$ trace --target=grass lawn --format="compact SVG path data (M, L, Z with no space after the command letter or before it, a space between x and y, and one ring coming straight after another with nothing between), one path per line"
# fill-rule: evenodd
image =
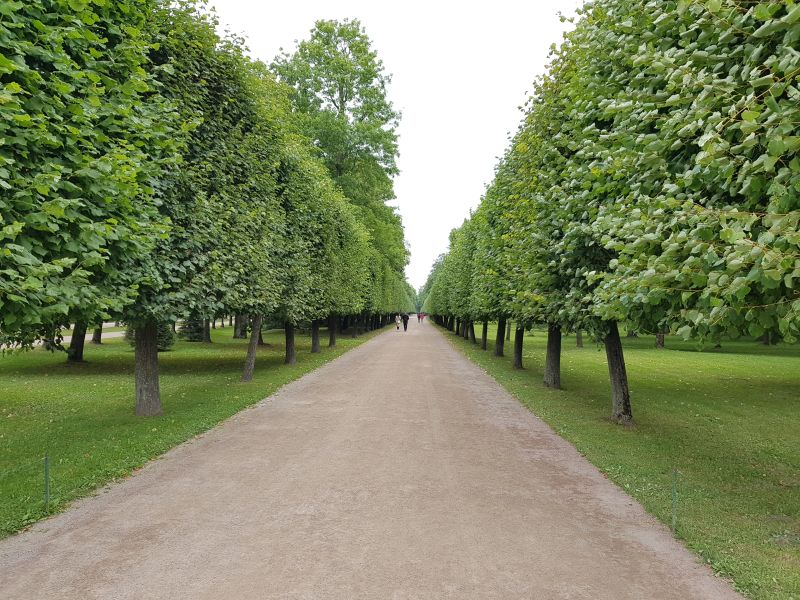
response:
M283 365L284 342L282 329L263 334L268 347L259 349L253 382L239 383L245 357L247 340L232 340L232 327L212 330L213 344L177 342L171 351L160 354L163 417L141 418L134 417L133 349L121 338L109 339L100 346L86 344L86 364L67 364L65 353L52 354L40 348L23 354L0 356L0 539L46 516L43 497L43 455L49 454L51 482L50 513L62 510L71 500L85 495L113 479L124 476L178 444L210 428L240 410L264 398L282 386L369 339L370 333L355 340L341 335L335 349L327 349L327 333L323 331L323 352L310 354L310 337L297 335L297 365Z
M668 337L666 350L655 350L653 337L624 339L635 426L627 429L610 423L610 391L604 350L587 339L585 349L575 348L575 337L565 336L563 343L561 391L545 389L542 382L547 332L535 331L525 337L523 372L512 369L513 341L506 343L506 358L492 357L494 329L490 327L490 350L485 352L452 334L446 334L458 348L500 382L508 390L660 520L672 524L672 471L677 470L677 536L749 598L761 600L800 600L800 346L765 346L751 342L725 342L721 349L698 352L695 344Z

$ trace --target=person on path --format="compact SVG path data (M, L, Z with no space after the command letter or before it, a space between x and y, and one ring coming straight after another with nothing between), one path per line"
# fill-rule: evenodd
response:
M400 328L401 318L400 314L397 314L395 318L397 332Z
M410 317L407 313L402 313L401 317L403 323L404 331L407 331L408 322Z
M418 321L418 323L421 322L421 313L417 313Z

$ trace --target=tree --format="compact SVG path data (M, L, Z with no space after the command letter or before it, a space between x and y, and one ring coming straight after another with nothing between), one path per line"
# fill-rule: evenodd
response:
M383 314L392 308L394 289L404 281L403 271L408 260L400 217L386 202L394 198L392 176L396 174L397 139L396 130L399 117L386 97L386 88L390 80L358 20L318 21L308 40L300 42L294 54L284 54L276 58L272 66L281 81L292 87L292 104L299 115L300 130L315 144L332 179L356 210L358 218L367 230L371 247L368 282L370 287L364 295L363 309L370 314Z
M161 411L157 382L157 361L155 337L160 323L173 323L181 316L212 317L242 290L234 285L267 271L275 200L269 172L273 164L269 149L269 133L259 129L262 123L251 64L242 54L240 40L218 38L214 20L189 3L161 7L154 15L154 44L150 67L159 79L161 93L174 105L184 123L187 136L181 155L182 163L159 180L157 187L160 214L172 224L169 233L158 240L155 250L135 266L138 290L137 302L125 310L124 320L136 328L136 375L137 415L156 415Z
M3 343L27 347L69 322L93 320L121 309L135 297L137 283L128 276L131 264L152 250L155 239L166 230L166 221L157 211L152 184L175 152L176 124L171 108L155 90L154 75L145 69L149 44L148 23L156 3L125 0L103 3L73 3L55 6L41 0L5 2L0 10L0 136L4 141L0 154L0 242L0 336Z

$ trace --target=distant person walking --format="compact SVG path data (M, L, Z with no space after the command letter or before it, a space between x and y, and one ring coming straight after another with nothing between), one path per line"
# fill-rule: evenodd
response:
M418 322L421 322L422 318L421 313L417 313Z
M402 319L404 331L407 331L408 322L410 317L407 313L402 313L401 317Z
M396 326L397 331L399 331L401 322L401 318L400 314L397 314L395 318Z

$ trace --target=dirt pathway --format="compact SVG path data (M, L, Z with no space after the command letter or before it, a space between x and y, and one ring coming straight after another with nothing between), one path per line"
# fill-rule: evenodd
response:
M739 597L701 565L633 501L605 479L568 445L500 388L492 379L457 353L432 325L410 322L408 333L387 332L291 385L205 435L174 450L136 475L21 535L0 543L0 594L5 599L334 599L511 598L556 599L733 599Z

